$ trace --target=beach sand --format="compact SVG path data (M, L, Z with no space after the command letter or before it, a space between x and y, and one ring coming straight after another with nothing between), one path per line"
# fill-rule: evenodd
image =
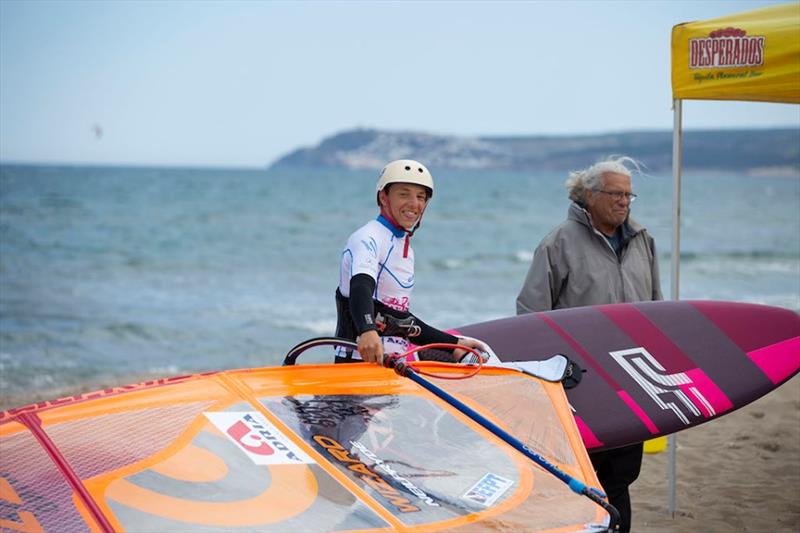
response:
M796 377L752 404L714 421L677 434L677 510L674 517L668 513L668 451L645 456L641 476L632 489L633 519L632 531L639 532L800 532L800 375ZM61 390L14 397L0 396L0 410L48 399L97 390L102 387L88 385L71 390ZM153 376L136 376L142 378L104 384L109 386L142 381Z
M677 508L674 518L668 512L668 451L645 456L641 474L631 490L633 511L632 532L800 532L800 376L796 376L787 383L747 406L721 418L677 434Z

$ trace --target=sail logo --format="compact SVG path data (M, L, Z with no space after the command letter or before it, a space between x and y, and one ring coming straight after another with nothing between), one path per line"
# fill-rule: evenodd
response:
M689 396L690 394L707 409L710 417L716 414L711 404L703 395L694 384L692 380L685 372L667 373L666 369L643 347L609 352L614 359L649 396L663 410L671 410L685 426L690 424L689 416L696 418L701 417L701 412Z
M313 440L344 469L351 475L358 479L381 496L385 504L402 513L419 512L420 508L412 503L409 499L375 470L361 461L357 455L352 455L350 450L345 449L343 445L333 438L322 435L313 435Z
M509 488L513 486L513 481L492 473L487 473L461 497L485 507L493 505Z
M409 480L396 471L393 467L383 460L374 452L359 441L350 441L350 445L365 457L372 461L372 468L374 471L381 470L418 498L427 506L440 507L440 505L431 497Z
M745 30L734 28L725 28L710 32L709 37L689 39L689 69L705 69L763 66L766 40L766 36L748 36Z
M269 445L261 434L239 419L234 425L227 429L226 433L230 436L241 446L250 452L260 455L271 455L275 453L275 449Z
M219 430L257 465L300 464L309 464L314 462L306 453L260 413L256 412L205 412L204 414Z

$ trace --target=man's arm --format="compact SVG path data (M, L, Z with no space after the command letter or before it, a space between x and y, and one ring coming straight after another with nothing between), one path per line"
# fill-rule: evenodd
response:
M663 300L663 297L660 286L660 276L657 252L655 242L653 238L649 236L650 250L652 255L651 264L651 277L653 285L652 290L652 300Z
M350 284L349 309L358 337L358 352L365 361L382 363L383 355L383 346L378 334L374 319L374 310L373 295L376 283L370 275L362 273L351 277Z
M465 337L460 338L438 329L425 323L414 315L415 322L421 329L421 333L417 336L410 339L417 345L434 344L441 343L455 345L455 344L472 348L481 352L487 352L489 348L481 341L476 339ZM453 362L458 362L469 351L458 348L452 350L453 357Z
M419 335L411 339L415 344L420 345L437 343L452 344L457 344L459 339L455 336L427 324L417 317L415 316L415 321L421 330Z
M517 315L553 309L555 301L554 288L554 274L551 266L549 249L540 245L535 251L532 262L521 290L516 300Z

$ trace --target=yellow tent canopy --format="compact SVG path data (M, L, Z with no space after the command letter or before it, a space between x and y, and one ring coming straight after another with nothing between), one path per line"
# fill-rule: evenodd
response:
M673 199L671 269L671 299L679 300L682 139L682 99L754 101L784 103L800 103L800 1L707 20L685 23L674 26L672 30L672 83L674 116L673 137ZM669 447L669 512L676 512L676 447L675 434L668 437Z
M672 32L672 81L673 99L737 100L792 103L800 103L800 3L795 2L708 20L685 23L674 26Z

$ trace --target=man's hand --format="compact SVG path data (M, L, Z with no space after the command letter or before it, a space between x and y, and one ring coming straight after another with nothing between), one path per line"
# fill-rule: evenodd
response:
M384 352L383 345L377 332L373 330L362 333L358 340L358 351L364 361L374 363L383 364L383 360Z
M485 363L488 359L488 355L486 355L488 348L484 343L476 339L463 337L458 339L458 344L464 346L472 348L479 352L483 363ZM465 354L472 352L462 349L454 349L453 354L456 362L460 361Z

